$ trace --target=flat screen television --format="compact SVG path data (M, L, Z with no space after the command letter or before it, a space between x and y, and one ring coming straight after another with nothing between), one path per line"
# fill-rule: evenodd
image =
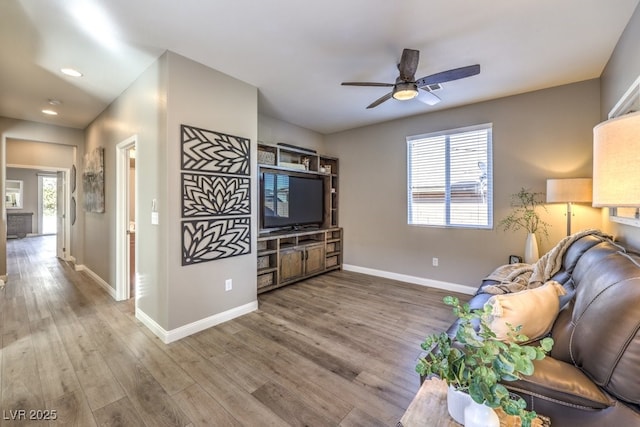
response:
M295 227L309 225L319 225L323 224L324 208L324 182L322 178L294 176L284 173L264 172L261 177L262 228L276 228Z

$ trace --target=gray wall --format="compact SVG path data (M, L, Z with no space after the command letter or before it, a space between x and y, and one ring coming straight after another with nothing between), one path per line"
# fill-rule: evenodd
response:
M168 331L256 301L255 250L255 236L251 254L189 266L181 266L180 124L185 124L244 137L251 139L252 159L256 157L257 125L257 89L235 79L168 51L87 128L87 151L99 146L105 148L105 181L106 210L104 214L86 214L86 246L93 249L86 254L85 265L113 286L116 272L114 231L115 227L115 145L137 134L136 171L139 178L136 194L137 227L136 231L138 288L137 307L164 329ZM151 207L153 199L157 200L159 225L151 225ZM233 279L233 291L224 292L224 279ZM253 237L256 231L255 195L253 205ZM251 175L255 178L255 161Z
M19 212L33 212L32 227L34 234L39 233L38 204L38 182L37 173L59 169L66 169L70 170L73 165L75 147L70 145L39 142L9 138L6 143L7 165L36 166L41 169L7 168L7 179L16 179L24 181L24 209L12 211ZM73 255L74 247L72 243L71 254ZM56 172L48 172L54 175Z
M38 170L18 168L7 168L6 173L7 180L19 180L23 182L23 207L20 209L8 209L7 213L30 212L33 214L32 219L32 233L37 235L39 222L38 217Z
M136 235L137 246L136 259L138 279L137 306L166 330L168 324L166 254L167 215L165 202L160 211L160 226L150 225L152 199L166 200L166 162L167 157L166 102L167 61L164 55L145 71L127 90L90 124L86 131L86 152L102 146L105 150L105 213L86 213L85 243L86 251L84 265L114 287L116 282L115 210L116 194L116 145L135 135L137 136L136 153L136 166L138 173L137 212L140 219L137 224Z
M510 233L494 230L451 229L407 226L407 199L406 136L493 122L494 179L494 225L509 212L510 195L525 187L544 192L547 178L576 177L590 177L592 172L592 128L600 119L599 80L592 80L579 83L422 115L325 136L326 149L340 159L340 225L345 228L345 264L463 285L475 285L496 266L507 263L509 253L523 255L525 232ZM553 206L544 218L553 225L550 239L539 238L542 254L565 236L566 228L563 206ZM601 226L601 216L598 210L587 207L577 209L573 230ZM439 267L431 267L431 257L439 257Z
M608 113L630 86L640 75L640 5L630 20L617 45L601 77L601 92L602 96L601 113L601 120L606 120ZM604 218L605 230L617 236L620 240L635 250L640 250L640 228L632 227L625 225L611 222Z
M167 118L168 137L165 182L167 189L163 201L166 211L167 237L167 254L165 260L169 290L169 328L172 329L257 301L256 271L257 191L252 193L252 249L250 254L181 267L181 237L180 138L180 125L184 124L251 139L251 174L254 185L256 177L257 135L257 88L174 53L168 53L169 72ZM225 279L233 279L233 290L225 293L224 284Z
M274 145L278 143L284 143L314 149L323 155L324 145L324 136L319 133L276 119L260 114L258 117L258 140L262 143Z

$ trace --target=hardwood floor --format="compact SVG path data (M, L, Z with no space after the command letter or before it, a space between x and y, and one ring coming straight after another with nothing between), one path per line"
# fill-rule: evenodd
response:
M88 277L55 258L55 240L49 236L8 241L8 283L0 293L0 390L1 426L48 424L31 416L57 415L50 425L111 426L395 426L418 389L418 377L414 369L420 343L427 333L444 330L454 318L441 299L447 292L349 272L335 272L259 296L259 310L166 346L134 318L133 301L115 302Z

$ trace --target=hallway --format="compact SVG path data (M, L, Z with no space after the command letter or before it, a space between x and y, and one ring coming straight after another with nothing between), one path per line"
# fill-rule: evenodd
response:
M1 372L0 406L3 411L0 425L49 425L41 419L57 420L52 425L66 425L89 426L113 422L112 416L130 403L125 398L128 385L134 394L140 394L140 381L151 377L137 362L136 357L120 345L119 339L114 337L113 325L126 323L127 327L138 332L138 339L151 341L153 337L145 337L135 325L132 314L133 301L116 303L84 274L75 272L70 265L56 258L56 235L7 240L8 283L0 295L0 335L2 342L0 356ZM174 402L170 402L165 392L164 399L149 393L146 397L171 410L175 422L156 425L187 425L186 420ZM134 411L124 411L124 419L116 414L116 425L142 425ZM156 382L155 387L149 385L148 392L163 390ZM157 416L162 416L163 409L156 406Z

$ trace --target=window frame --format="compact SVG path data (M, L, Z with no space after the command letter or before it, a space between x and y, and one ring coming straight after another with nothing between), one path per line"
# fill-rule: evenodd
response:
M481 124L426 133L406 137L407 149L407 224L411 226L445 228L493 230L493 218L494 214L493 205L493 122ZM487 224L467 224L451 223L451 207L452 203L451 196L452 187L451 178L451 155L450 136L481 130L487 130L486 148L487 152L486 173L486 198ZM417 141L445 136L445 151L443 157L445 175L444 184L445 188L444 192L445 216L444 223L432 224L418 221L413 217L415 213L412 207L413 203L412 182L412 145Z

